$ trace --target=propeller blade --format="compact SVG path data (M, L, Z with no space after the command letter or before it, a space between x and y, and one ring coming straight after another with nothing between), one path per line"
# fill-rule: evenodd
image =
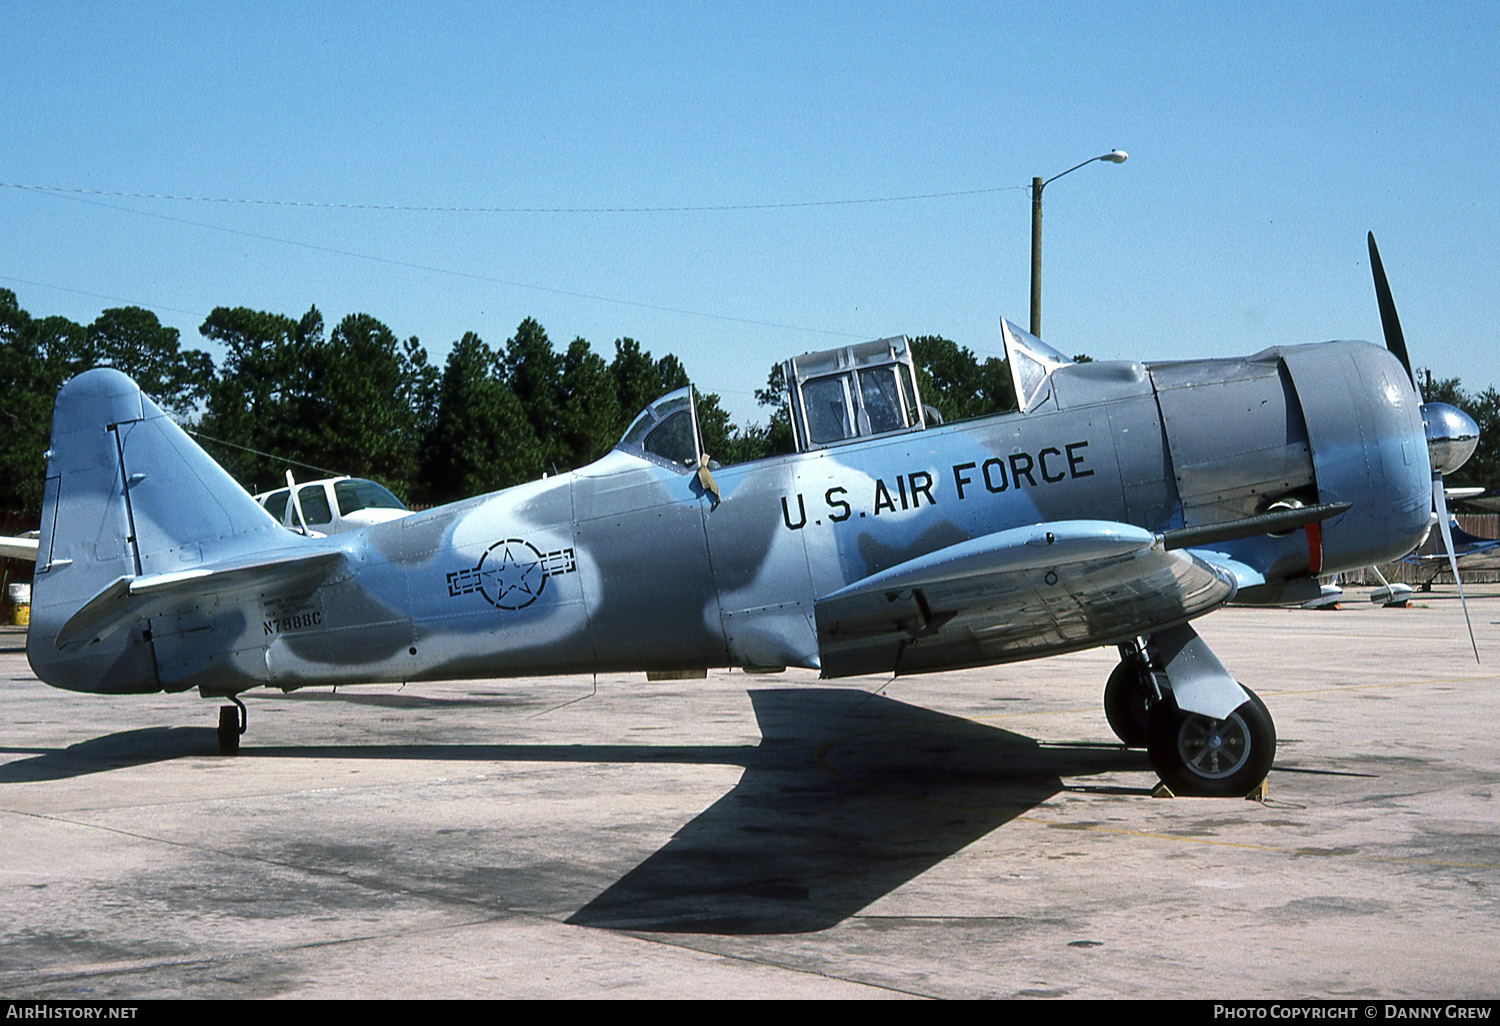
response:
M1441 474L1433 473L1433 492L1434 504L1445 549L1459 593L1472 646L1477 662L1480 660L1458 568L1452 537Z
M1409 357L1407 348L1386 275L1380 259L1373 232L1368 232L1368 243L1375 288L1387 348L1395 355L1407 372L1414 387L1420 392Z

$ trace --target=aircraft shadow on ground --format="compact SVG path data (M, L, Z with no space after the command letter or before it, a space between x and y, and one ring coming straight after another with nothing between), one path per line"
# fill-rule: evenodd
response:
M88 740L60 749L25 749L0 747L0 754L30 753L33 757L0 765L0 784L37 782L72 778L116 769L174 760L183 757L217 754L217 736L214 728L192 727L152 727L119 732Z
M1046 746L1017 733L847 690L813 688L751 692L763 739L738 786L676 833L676 837L566 921L573 924L637 931L751 934L808 932L832 927L979 838L1060 792L1063 776L1145 767L1145 755L1116 747Z
M750 692L763 741L758 746L526 745L435 744L244 747L239 758L287 758L742 765L746 771L732 790L678 831L671 841L568 918L570 924L631 931L752 934L809 932L829 928L1063 789L1062 778L1148 768L1144 754L1111 745L1045 745L1021 734L849 689L803 687ZM216 735L210 728L150 728L117 733L0 766L0 784L52 780L216 752Z

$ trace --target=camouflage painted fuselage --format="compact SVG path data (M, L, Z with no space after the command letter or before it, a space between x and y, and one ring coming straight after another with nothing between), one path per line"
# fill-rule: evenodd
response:
M821 597L922 556L1014 528L1068 521L1107 521L1155 532L1225 522L1289 503L1349 502L1352 508L1313 530L1244 539L1218 547L1265 579L1239 599L1275 601L1323 574L1399 557L1415 545L1428 525L1430 478L1418 401L1400 365L1382 349L1359 342L1264 351L1246 359L1157 364L1091 363L1057 370L1045 399L1026 412L920 430L714 470L720 498L705 494L693 469L619 450L579 470L327 539L301 538L276 525L121 374L94 370L67 385L58 399L28 650L36 674L57 687L107 692L199 689L228 695L252 687L731 666L822 666L827 673L869 672L887 657L873 651L830 667L814 610ZM1084 625L1044 644L952 642L923 651L918 631L883 672L909 672L1026 658L1120 640ZM86 644L59 640L79 606L130 580L180 597ZM1178 621L1216 608L1235 592L1231 582L1199 600L1179 595ZM218 568L190 598L181 598L179 578L203 565ZM237 572L270 551L293 569ZM1034 601L1046 604L1046 573L1038 573Z

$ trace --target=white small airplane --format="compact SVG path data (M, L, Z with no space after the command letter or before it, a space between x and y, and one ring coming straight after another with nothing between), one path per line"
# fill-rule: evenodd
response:
M298 485L288 470L287 487L256 494L253 498L285 527L300 534L322 537L348 532L408 516L412 512L391 492L374 481L344 476L323 479Z
M254 499L285 527L299 534L320 537L338 534L401 518L411 513L395 495L375 481L344 476L322 479L297 485L288 471L289 486L254 495ZM0 558L9 558L34 563L38 552L39 531L31 531L18 536L0 536Z

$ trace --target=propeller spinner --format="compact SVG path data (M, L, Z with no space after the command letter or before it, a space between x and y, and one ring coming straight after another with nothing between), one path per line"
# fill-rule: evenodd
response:
M1479 656L1456 559L1446 503L1443 476L1460 468L1477 448L1479 432L1476 422L1465 412L1447 403L1423 401L1420 408L1424 424L1432 476L1433 509L1463 607L1476 662ZM1372 272L1387 347L1405 368L1420 400L1421 390L1409 358L1404 336L1374 237L1371 231L1368 238Z

